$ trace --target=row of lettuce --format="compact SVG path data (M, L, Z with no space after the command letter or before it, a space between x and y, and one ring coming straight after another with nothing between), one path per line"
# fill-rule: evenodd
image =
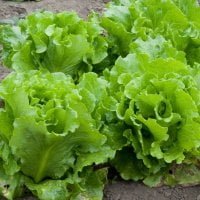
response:
M142 180L148 186L186 184L199 184L200 176L200 30L200 8L194 0L116 0L108 5L101 17L94 13L85 20L78 17L76 13L66 12L56 14L49 12L36 12L19 21L16 25L6 25L0 26L0 42L3 46L2 59L5 66L14 70L0 83L0 196L11 199L24 195L24 191L29 190L41 200L78 200L82 199L99 200L103 198L103 190L107 177L108 165L114 167L124 180Z

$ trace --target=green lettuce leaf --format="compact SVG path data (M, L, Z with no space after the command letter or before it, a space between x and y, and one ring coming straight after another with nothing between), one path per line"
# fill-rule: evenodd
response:
M11 176L6 173L2 166L3 164L4 163L0 160L1 167L0 168L0 197L4 197L9 200L13 200L14 198L19 197L21 196L23 191L22 192L23 180L23 176L19 175L21 174L16 174Z

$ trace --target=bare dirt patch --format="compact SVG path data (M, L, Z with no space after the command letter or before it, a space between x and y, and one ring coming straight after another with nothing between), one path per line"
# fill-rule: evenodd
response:
M91 10L100 11L101 11L105 3L109 2L107 1L109 0L58 0L60 1L52 0L44 0L37 2L32 1L20 2L13 2L4 0L0 0L0 19L11 18L9 17L19 16L24 14L29 13L35 10L44 10L55 11L55 12L68 10L73 11L77 11L80 15L85 17Z
M200 200L200 186L186 187L182 187L178 186L173 188L167 187L165 186L157 188L149 188L140 183L128 182L119 181L107 185L105 189L105 195L104 200ZM88 13L92 10L96 11L101 12L104 6L104 3L108 2L108 0L58 0L60 1L52 0L43 0L39 2L35 2L33 1L17 3L16 2L6 1L0 0L0 21L12 19L16 17L24 17L26 14L39 9L40 10L42 9L56 12L61 11L68 10L77 11L81 16L86 17ZM7 75L9 71L0 67L0 80ZM21 200L35 200L37 199L31 196L27 197L21 198Z
M118 182L108 185L105 189L105 200L200 200L200 186L183 187L179 186L171 188L167 186L160 187L156 188L150 188L142 184L143 183L126 182L120 181L122 182Z
M9 74L9 70L6 69L2 67L0 67L0 80L1 80Z

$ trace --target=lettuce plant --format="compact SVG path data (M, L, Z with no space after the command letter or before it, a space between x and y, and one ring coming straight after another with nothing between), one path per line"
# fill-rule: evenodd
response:
M198 168L198 162L199 156L194 157L199 154L200 140L199 111L200 99L200 94L197 83L191 75L190 68L178 61L171 58L167 59L158 58L151 61L147 56L144 60L144 55L136 54L130 54L125 58L119 58L110 72L107 72L107 78L110 82L110 90L117 102L116 111L116 118L124 123L123 129L121 131L121 140L128 139L122 150L118 151L113 163L124 179L129 179L136 180L143 179L146 184L152 185L159 184L163 181L167 181L169 171L173 169L176 164L178 165L182 163L193 164ZM196 182L199 182L197 177Z
M118 1L111 2L104 14L101 20L101 25L105 28L108 33L108 38L109 48L112 53L118 55L125 56L129 53L130 49L130 44L137 39L141 39L145 41L150 37L157 37L157 35L162 35L166 40L171 42L173 46L178 50L183 51L186 55L189 64L194 64L194 62L199 61L198 55L199 49L200 8L195 0L188 1L182 0L168 0L164 1L160 0L116 0Z
M35 192L42 199L49 199L48 195L43 197L42 190L49 191L52 196L51 199L65 199L70 197L70 191L67 191L67 183L73 186L82 181L81 176L85 167L90 166L94 163L101 163L113 156L113 151L105 144L106 137L100 134L93 119L82 101L78 91L71 78L66 76L62 73L56 73L52 74L36 71L29 71L29 73L12 73L2 83L0 89L0 94L1 100L4 104L0 110L1 132L0 130L1 146L1 162L3 162L2 173L13 176L20 179L29 189ZM85 171L91 178L100 172ZM98 176L96 175L97 186L102 182L98 182ZM63 193L62 198L57 196L60 192ZM16 184L16 182L10 184Z
M17 26L9 26L9 25L1 27L0 36L0 40L4 46L3 57L4 65L17 71L27 71L27 70L44 68L51 72L64 72L64 73L78 76L82 71L90 71L93 65L100 63L107 55L107 44L103 36L103 30L96 21L96 16L92 16L87 22L78 17L77 13L65 12L55 14L47 11L45 12L40 12L29 15L25 20L20 20ZM23 57L23 60L20 58Z

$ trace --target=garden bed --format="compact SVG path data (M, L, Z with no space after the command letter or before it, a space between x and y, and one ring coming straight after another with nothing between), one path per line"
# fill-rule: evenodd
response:
M127 182L121 181L117 181L107 185L105 189L105 200L166 200L200 200L200 186L196 186L184 187L179 186L172 188L166 186L155 188L149 188L140 183ZM54 11L73 10L78 12L81 16L86 17L89 11L94 10L100 12L107 1L105 0L62 0L58 1L52 0L43 0L39 2L32 2L34 1L20 3L5 1L0 0L0 21L8 21L17 17L24 17L26 14L38 9L42 9L47 10ZM0 67L0 79L2 79L9 71ZM32 200L36 198L28 196L23 200Z

